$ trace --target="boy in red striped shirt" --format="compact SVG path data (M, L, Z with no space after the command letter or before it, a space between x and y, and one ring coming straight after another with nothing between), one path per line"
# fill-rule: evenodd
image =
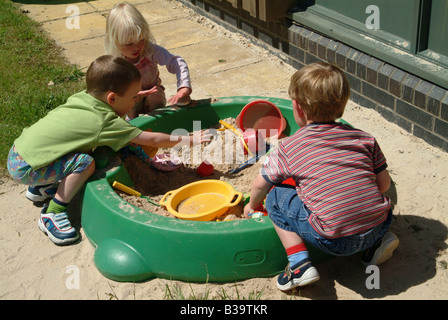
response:
M351 255L365 250L362 260L365 265L380 264L389 258L399 243L398 238L392 233L388 231L392 216L390 201L383 193L388 190L390 183L386 160L375 138L367 133L334 120L341 118L350 95L350 86L344 73L336 66L325 63L313 63L296 72L291 79L289 94L292 99L294 118L301 128L293 135L281 140L278 147L267 156L260 173L255 179L252 185L250 201L245 208L246 217L262 203L266 197L265 206L288 256L289 263L284 273L280 274L277 280L278 289L285 290L306 285L319 279L319 274L311 262L305 243L314 246L324 252L334 255ZM295 187L281 183L291 177L295 182Z

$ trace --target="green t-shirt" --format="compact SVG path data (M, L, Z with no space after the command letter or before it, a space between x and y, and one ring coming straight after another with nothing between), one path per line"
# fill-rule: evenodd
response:
M22 133L15 141L15 148L21 156L34 170L46 165L71 152L87 153L100 146L109 146L116 152L143 131L132 125L117 115L109 105L95 98L86 92L86 90L70 96L66 103L56 108L30 127L24 129Z

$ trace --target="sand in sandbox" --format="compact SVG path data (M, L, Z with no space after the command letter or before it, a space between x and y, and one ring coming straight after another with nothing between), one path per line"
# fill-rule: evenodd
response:
M180 157L183 163L178 169L170 172L159 171L136 156L130 156L124 160L124 164L134 184L134 188L145 196L149 197L153 202L158 203L167 192L175 190L193 182L208 179L215 179L230 183L236 191L246 194L250 193L252 182L259 172L264 159L264 155L256 162L236 173L229 173L242 163L253 157L245 155L238 137L228 131L213 130L214 137L210 143L192 147L185 147L180 150L174 148L170 149L159 149L158 153L170 153ZM128 195L117 190L121 197L129 203L148 212L174 218L164 207L160 207L150 203L146 199ZM244 219L243 211L244 205L242 200L238 205L229 208L218 220L227 220ZM195 171L205 159L214 166L214 171L210 176L202 177ZM234 118L224 119L227 123L234 124Z

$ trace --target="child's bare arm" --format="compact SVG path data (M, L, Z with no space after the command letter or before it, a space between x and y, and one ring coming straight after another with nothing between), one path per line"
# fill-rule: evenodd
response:
M195 145L211 141L210 140L212 135L207 129L202 131L198 131L193 134L189 136L173 135L157 132L151 132L145 131L129 142L144 146L159 147L164 147L168 148L173 147L177 145Z
M376 182L379 189L381 193L384 193L389 189L390 185L390 180L391 182L390 176L388 172L388 170L384 169L386 170L383 170L377 174L376 175Z
M248 217L248 213L252 210L254 210L261 205L267 194L272 186L272 185L265 180L261 174L259 174L253 181L251 190L250 199L249 203L245 206L244 211L245 216Z
M151 89L139 91L137 95L138 95L138 99L140 100L147 96L158 92L157 86L153 86Z

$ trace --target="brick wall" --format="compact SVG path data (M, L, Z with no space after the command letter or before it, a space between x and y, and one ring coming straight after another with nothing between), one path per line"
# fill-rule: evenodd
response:
M398 125L417 137L421 138L430 144L448 152L448 94L447 90L397 68L371 56L325 36L294 24L286 19L285 11L297 1L243 0L178 0L221 25L234 31L243 32L251 39L277 55L286 62L298 69L307 64L318 61L325 61L339 65L346 73L351 85L351 100L365 107L375 109L387 120Z
M364 53L300 26L292 25L289 30L290 55L298 67L317 61L326 61L336 64L345 70L351 86L351 100L363 106L377 110L387 120L397 124L409 132L435 146L448 152L448 94L446 89L437 86Z
M180 2L194 9L219 24L227 28L234 29L234 31L242 31L270 46L274 48L282 50L283 44L287 42L288 32L288 25L285 20L285 12L297 2L297 0L201 0L177 0Z
M223 0L200 0L196 1L188 1L199 6L204 5L213 5L218 8L230 11L241 15L242 12L248 13L252 17L265 22L273 21L284 18L286 10L292 7L296 4L297 0Z

